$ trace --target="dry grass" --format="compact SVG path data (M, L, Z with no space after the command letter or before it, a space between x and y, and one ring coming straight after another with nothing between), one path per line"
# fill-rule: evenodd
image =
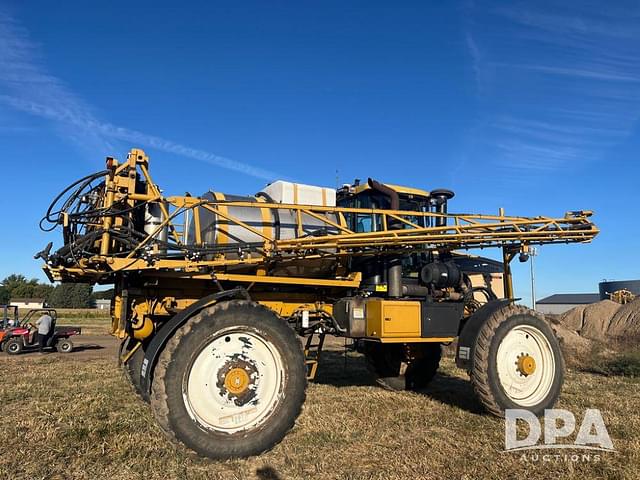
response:
M585 371L605 375L615 375L640 378L640 336L636 335L627 337L615 339L609 339L608 343L598 342L594 342L591 349L579 360L578 367Z
M109 311L90 309L57 309L58 319L58 325L72 325L82 327L83 333L92 335L97 334L109 334L111 326L111 319Z
M109 318L110 315L108 310L88 309L90 308L84 309L59 308L55 309L57 313L59 318L78 319L100 319ZM28 309L19 309L19 314L21 318L31 310Z
M94 335L97 334L107 334L110 332L111 320L110 314L108 310L86 309L56 309L58 318L57 322L58 326L67 325L79 326L83 328L83 333ZM27 309L19 309L19 318L23 318L29 310Z
M379 479L408 478L489 479L512 478L543 479L551 478L588 479L592 478L637 479L640 468L640 403L637 396L640 380L569 372L560 406L572 410L581 419L584 408L601 408L617 453L604 455L597 463L524 463L516 453L502 453L504 422L482 413L463 374L456 370L450 358L444 362L442 373L425 394L389 392L373 386L360 357L349 356L346 367L340 351L327 352L318 383L309 386L306 406L294 430L272 451L257 458L217 463L197 458L171 446L154 423L148 407L134 395L111 358L79 362L72 358L25 357L1 359L3 386L1 392L0 441L6 453L0 456L0 478L33 479L87 478L133 479L278 478Z

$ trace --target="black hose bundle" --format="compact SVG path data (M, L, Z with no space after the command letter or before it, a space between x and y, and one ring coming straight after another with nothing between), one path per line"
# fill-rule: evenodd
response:
M62 213L66 213L71 215L87 215L87 211L80 212L82 201L82 197L98 189L101 185L95 187L91 187L92 182L106 175L110 171L106 170L88 175L76 181L67 187L55 197L46 212L44 216L39 223L40 229L47 232L54 230L61 222ZM58 204L66 195L66 199L58 210L54 210ZM76 212L69 213L76 202ZM47 227L43 226L45 222L51 225Z

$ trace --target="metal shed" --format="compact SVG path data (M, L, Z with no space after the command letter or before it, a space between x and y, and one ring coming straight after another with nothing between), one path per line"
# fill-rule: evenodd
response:
M560 314L580 305L591 304L600 301L600 293L579 293L577 294L555 294L540 300L536 304L536 308L539 312L547 314Z

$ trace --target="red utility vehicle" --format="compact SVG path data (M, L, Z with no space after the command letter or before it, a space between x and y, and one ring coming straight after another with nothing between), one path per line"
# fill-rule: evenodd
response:
M0 325L0 349L11 355L22 353L22 352L39 348L37 330L34 323L41 314L48 314L52 319L52 325L53 333L47 343L46 347L50 348L54 348L61 353L70 353L73 349L73 344L70 337L81 334L81 328L72 326L56 326L57 318L57 314L56 310L47 308L29 310L22 320L18 320L17 307L13 312L13 320L7 308L11 309L15 307L10 306L5 308L3 321Z

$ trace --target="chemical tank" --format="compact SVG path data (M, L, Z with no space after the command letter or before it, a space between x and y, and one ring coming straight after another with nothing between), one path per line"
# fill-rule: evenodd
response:
M204 207L199 207L201 230L201 236L204 246L261 243L265 240L260 236L226 219L222 215L228 215L239 220L261 232L266 236L278 240L292 239L301 236L338 233L338 229L316 218L302 214L302 235L298 234L296 218L296 212L288 209L262 208L235 206L225 206L224 202L277 203L322 206L335 206L335 190L325 188L279 181L271 184L254 196L239 196L210 191L202 195L202 199L219 202L220 215ZM333 213L326 213L327 219L333 223L342 224L339 216ZM188 243L195 244L195 233L192 222L189 228Z
M202 247L229 247L225 252L225 257L234 258L238 256L238 247L245 245L259 245L264 242L264 238L223 217L228 215L259 231L268 237L276 240L283 240L313 235L338 234L339 230L331 225L311 216L302 214L302 235L297 230L296 211L284 208L260 208L229 205L225 207L224 202L271 203L335 207L335 190L326 188L281 181L277 181L269 185L254 196L241 196L209 191L202 195L202 199L219 202L220 215L204 207L199 207L198 212L200 219ZM336 262L332 260L306 261L303 266L298 262L282 260L271 271L271 275L296 276L322 276L336 269ZM345 224L343 217L334 213L325 213L326 217L330 222L341 225ZM189 222L187 244L195 244L195 237L194 223ZM246 266L229 269L235 271L247 270Z

